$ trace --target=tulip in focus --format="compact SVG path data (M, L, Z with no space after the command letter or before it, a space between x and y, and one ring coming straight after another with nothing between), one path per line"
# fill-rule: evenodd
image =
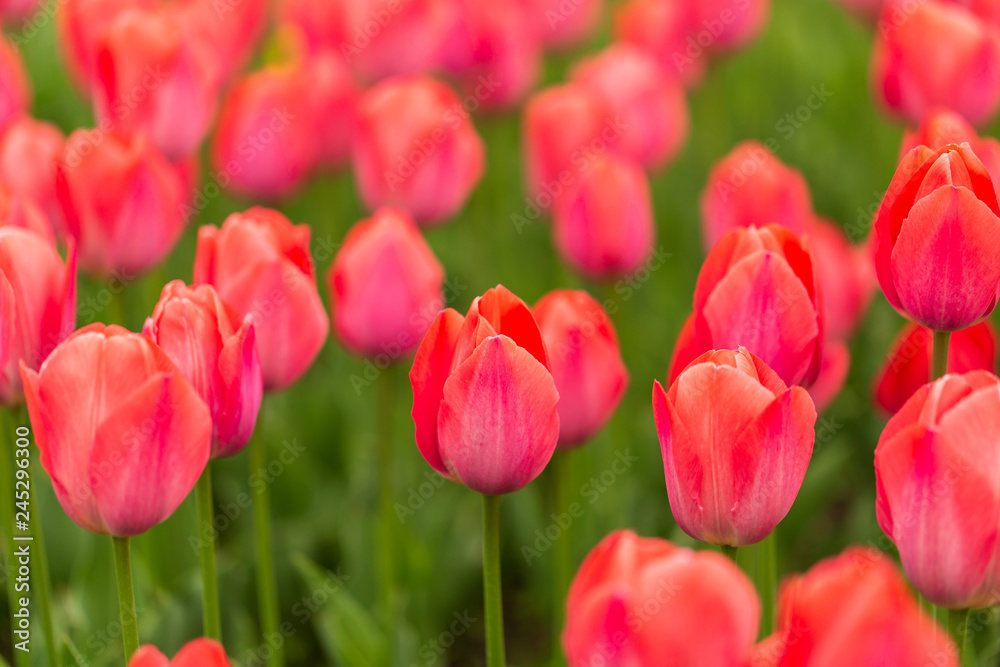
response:
M570 449L581 445L592 438L610 420L623 398L629 383L629 374L622 359L617 333L609 316L598 302L585 291L555 290L545 295L532 308L549 354L551 370L559 396L558 410L560 427L559 448Z
M1000 143L995 138L986 136L980 137L972 126L958 113L943 108L925 115L918 129L905 131L898 160L902 161L910 151L922 145L934 150L938 150L950 144L969 143L972 150L986 167L996 187L1000 181Z
M538 325L527 305L503 286L497 286L474 300L465 318L450 307L439 314L419 347L410 374L414 398L412 414L415 423L417 447L430 466L444 476L485 495L494 496L518 491L538 476L552 457L559 437L558 394L551 372L547 353Z
M566 624L561 641L569 667L615 666L670 667L729 667L748 664L760 625L761 606L751 580L729 559L715 551L692 551L662 539L640 537L631 531L621 530L609 534L587 555L574 578L566 602Z
M150 645L143 646L134 654L128 663L128 667L232 667L223 647L218 642L208 639L197 639L186 644L176 655L172 661L167 659L159 650Z
M69 517L80 526L95 533L123 537L141 534L169 517L193 489L210 457L212 424L208 409L194 388L164 352L149 339L116 326L93 324L76 332L53 351L36 373L22 362L21 371L30 416L43 466L52 479L56 496Z
M371 356L385 354L394 359L407 354L418 346L434 317L444 306L443 286L445 271L409 214L400 209L382 208L350 230L336 256L328 276L334 330L345 345L357 354Z
M56 190L57 164L63 153L66 138L54 124L23 116L9 127L0 137L0 182L12 192L31 200L40 208L51 226L61 237L65 235L62 213Z
M606 0L574 0L570 3L559 0L516 0L515 4L523 8L528 15L531 27L539 40L547 47L563 49L579 45L591 37L599 25Z
M26 113L31 103L31 87L20 53L5 39L1 39L0 44L0 133L2 133L24 114Z

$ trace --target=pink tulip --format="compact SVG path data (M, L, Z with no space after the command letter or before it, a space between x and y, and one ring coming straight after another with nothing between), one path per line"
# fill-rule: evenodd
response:
M561 640L569 667L633 667L678 667L682 666L721 667L747 666L759 628L761 607L752 583L733 562L717 552L689 550L661 539L640 537L631 531L621 530L609 534L587 555L574 578L566 602L566 626Z
M771 0L696 0L690 3L694 9L694 25L691 32L695 42L700 45L709 44L705 48L712 51L731 50L745 45L757 37L764 28L770 13Z
M1000 23L1000 0L946 0L952 3L966 7L985 21L994 23L995 24Z
M972 150L987 168L996 188L1000 182L1000 143L994 137L980 137L972 126L959 113L942 109L925 114L919 128L915 130L907 130L904 135L900 151L899 160L904 160L907 154L922 144L933 150L938 150L950 144L969 143Z
M614 23L614 34L617 41L633 44L653 54L666 74L690 86L699 82L704 76L707 66L707 56L705 47L699 44L692 33L696 24L696 3L685 0L628 0L617 8Z
M185 221L182 209L190 193L184 191L180 175L157 147L142 135L105 134L100 130L79 129L70 134L57 169L57 192L68 234L78 242L81 268L96 275L106 276L116 272L127 274L142 273L160 263L172 250L183 230Z
M157 344L173 360L207 405L213 419L213 459L236 455L248 442L253 432L262 398L262 377L259 357L255 345L255 333L251 314L241 319L233 308L221 300L210 284L192 288L176 279L165 286L151 318L147 319L143 333Z
M57 164L64 151L65 137L57 127L49 123L23 116L12 124L0 137L0 182L13 193L33 201L42 211L52 227L61 237L66 234L56 188Z
M453 216L463 207L482 176L485 166L485 149L482 141L457 95L445 84L425 76L387 78L365 93L359 104L357 132L353 149L353 164L359 194L365 206L373 210L382 206L396 206L407 209L421 225L440 223Z
M5 18L17 18L26 19L39 10L41 4L41 0L0 0L0 14Z
M877 284L872 251L865 245L854 245L850 243L842 229L827 220L816 218L807 224L805 232L815 260L817 274L822 288L826 334L833 339L847 340L852 337L869 307Z
M173 11L178 18L178 22L189 36L209 50L221 80L227 80L239 71L253 55L269 18L269 0L247 0L231 1L221 4L216 0L177 0Z
M574 0L568 3L563 0L516 0L515 4L523 8L528 15L533 31L545 46L560 49L564 49L582 44L593 36L599 25L605 5L605 0Z
M59 11L55 12L57 26L58 42L70 73L78 86L88 92L97 73L98 52L102 41L113 23L120 15L131 9L153 10L157 5L157 0L61 0Z
M54 350L37 373L22 363L21 370L29 412L44 469L49 473L59 503L74 522L92 532L122 537L138 535L167 519L190 493L210 458L212 419L202 399L166 354L148 338L117 327L94 324L79 330Z
M282 25L294 25L302 31L309 53L332 49L339 49L341 44L347 42L349 34L344 0L279 0L276 4L278 23ZM355 34L359 39L364 31Z
M309 57L304 65L306 76L310 78L311 94L315 109L310 116L316 124L312 129L312 137L319 140L318 163L323 166L339 167L349 162L354 116L361 93L350 72L336 52L327 49Z
M987 317L996 306L1000 289L1000 212L995 187L986 168L967 145L958 146L951 144L935 152L922 146L908 153L898 167L875 219L875 231L877 235L876 266L878 280L889 303L901 314L935 331L954 331L967 328Z
M726 350L708 352L691 363L666 390L656 381L653 393L654 416L659 434L671 509L680 527L693 538L719 545L743 546L756 543L768 536L791 508L806 473L815 437L816 408L807 391L798 386L788 387L775 372L758 357L741 347L738 352Z
M424 459L440 474L485 495L498 495L518 491L538 476L552 457L559 437L558 396L541 333L528 306L505 288L500 285L474 300L465 318L450 307L439 314L419 347L410 374L414 398L412 414L416 428L416 443Z
M13 193L4 186L0 184L0 227L10 226L29 230L45 239L54 246L56 241L51 224L43 212L33 201L22 195Z
M558 408L560 425L559 448L569 449L582 445L593 437L610 420L624 396L629 383L629 374L622 359L617 333L609 317L600 304L585 291L555 290L542 297L532 308L550 357L551 370L559 396Z
M315 271L309 247L311 231L307 225L295 226L276 210L252 208L247 211L228 216L221 229L207 225L200 228L194 266L194 284L208 284L214 286L219 296L243 317L252 313L265 390L284 390L299 379L312 364L323 347L329 332L329 321L317 291Z
M167 659L159 650L150 645L143 646L134 654L129 662L127 667L232 667L223 647L218 642L208 639L197 639L185 645L172 661Z
M565 261L591 278L610 279L633 272L645 262L651 253L655 235L655 225L647 177L639 164L614 155L600 156L581 177L577 187L556 201L553 230L557 249Z
M348 348L360 355L373 356L385 354L396 360L417 347L436 315L444 306L443 286L445 271L409 214L400 209L383 208L351 229L338 252L328 275L334 331Z
M5 39L0 41L0 134L26 113L31 103L31 87L19 52Z
M624 129L619 150L651 168L661 168L675 157L687 138L689 123L687 103L684 89L679 83L663 74L657 62L646 52L630 44L615 44L596 55L579 62L571 71L571 79L589 88L599 97L610 112L621 118Z

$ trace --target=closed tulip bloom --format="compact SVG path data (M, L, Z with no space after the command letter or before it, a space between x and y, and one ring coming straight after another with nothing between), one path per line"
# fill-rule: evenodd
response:
M680 527L693 538L713 544L739 546L754 544L768 536L791 508L806 473L815 438L816 408L807 391L797 385L790 388L758 357L741 347L738 351L722 350L705 353L689 365L671 385L668 392L656 381L653 392L654 416L659 434L671 509Z
M904 316L935 331L955 331L967 328L987 317L996 306L1000 287L1000 216L996 190L987 170L966 143L960 146L951 144L935 152L926 147L919 147L909 153L899 165L875 219L875 231L877 235L876 266L878 280L889 303Z
M208 408L174 363L149 339L116 326L94 324L79 330L53 351L37 372L21 364L27 404L43 466L48 473L61 506L75 523L92 532L120 537L139 535L168 518L189 494L210 459L212 424Z
M167 659L159 650L150 645L143 646L132 656L127 667L232 667L223 647L218 642L208 639L197 639L186 644L177 654L172 661Z
M687 138L689 123L687 101L684 89L677 81L664 75L657 62L648 53L633 45L615 44L576 65L570 74L573 80L589 88L599 96L610 112L621 118L624 128L619 150L651 168L662 167L675 157Z
M388 78L367 91L359 103L357 126L353 149L353 164L359 194L365 206L373 210L382 206L395 206L407 209L420 224L441 223L461 210L481 178L485 167L485 146L458 97L446 84L425 76Z
M0 184L0 227L11 226L29 230L41 236L54 246L56 242L52 227L48 219L42 211L33 201L22 195L14 193Z
M873 393L876 404L890 414L898 412L910 397L930 380L933 332L916 324L910 323L902 330L894 341L887 358L875 377ZM976 370L996 371L997 335L994 326L987 320L964 330L958 331L951 336L948 352L947 371L954 374L961 374Z
M630 273L640 267L650 255L655 237L655 225L647 177L640 165L627 158L607 154L597 158L587 171L582 174L576 187L565 196L556 201L553 228L556 246L563 259L578 270L595 279L609 279Z
M396 360L417 347L435 316L444 306L443 286L445 271L409 214L400 209L383 208L351 229L338 252L328 275L332 304L333 327L341 341L355 353L367 356L385 354Z
M142 273L154 267L169 255L183 230L185 221L182 209L190 193L184 191L180 174L155 145L143 135L111 134L102 135L80 128L73 132L67 140L62 158L57 167L57 191L68 235L77 241L81 268L95 275L107 276L117 271L127 274Z
M694 297L694 311L683 327L676 346L669 375L671 382L696 357L712 349L734 349L742 345L761 358L788 384L812 385L819 373L825 337L821 287L808 241L777 225L761 228L741 228L729 233L709 253L699 275Z
M804 574L790 576L782 582L779 593L776 633L759 645L750 664L756 667L832 667L843 665L862 667L925 667L929 665L944 667L958 667L957 650L945 631L923 611L893 562L881 552L873 548L851 547L840 554L821 561Z
M324 50L308 58L304 65L307 75L311 80L311 100L316 110L309 116L315 123L312 136L313 140L319 139L318 164L328 167L341 167L349 161L354 117L361 91L339 54L332 50Z
M152 315L145 323L143 333L157 344L174 362L206 403L213 419L213 459L235 455L248 443L254 429L262 398L262 375L251 314L241 318L233 308L221 300L212 286L189 287L177 279L166 285Z
M757 37L764 28L770 13L771 0L698 0L691 3L694 8L694 24L692 33L697 41L701 33L706 31L713 39L707 48L712 51L729 50L743 46Z
M653 54L666 74L679 80L689 86L696 84L703 78L707 65L707 55L691 34L695 25L696 11L695 2L671 0L629 0L620 5L616 11L613 30L616 41L633 44Z
M731 229L777 223L800 235L814 218L809 187L800 172L784 164L764 145L755 141L746 141L739 144L728 154L712 167L701 200L701 209L703 236L707 247L712 247Z
M172 9L182 29L210 53L214 64L218 69L218 80L223 81L229 79L241 69L255 52L269 17L269 0L242 0L221 5L213 0L179 0Z
M611 418L623 398L629 383L629 374L622 359L617 333L608 315L599 303L585 291L555 290L542 297L532 309L549 354L551 369L559 395L558 407L560 426L559 447L565 449L577 447L591 439Z
M571 6L556 0L516 0L518 4L527 12L534 32L545 46L557 49L564 49L581 44L593 36L600 22L605 5L605 0L575 0Z
M566 623L561 642L569 667L591 667L598 664L610 667L727 667L748 664L760 623L761 606L752 583L731 560L714 551L692 551L662 539L638 537L633 531L621 530L610 533L587 555L573 579L566 602Z
M474 300L465 318L452 308L440 312L419 346L410 374L414 398L412 414L415 423L417 447L430 466L444 476L485 495L498 495L518 491L538 476L552 457L559 437L558 395L541 334L529 307L507 289L499 285Z
M2 133L24 114L28 111L31 101L31 87L19 51L6 40L0 40L0 133Z
M814 257L817 273L822 289L826 333L830 338L844 340L851 338L867 311L877 286L872 249L867 244L859 245L851 244L842 229L830 221L816 218L807 225L805 232Z
M23 115L0 136L0 180L10 191L33 201L42 211L54 230L62 237L65 233L65 226L62 220L62 210L58 200L56 187L57 165L64 149L65 137L55 125Z
M996 188L1000 182L1000 143L993 137L980 137L966 119L956 112L940 108L925 115L918 129L905 131L898 160L903 161L909 152L922 145L934 150L940 149L950 144L968 143L976 155L987 168Z
M194 284L211 284L224 301L231 305L242 318L252 313L265 390L279 390L289 387L310 367L325 343L329 330L329 321L317 290L315 271L309 247L311 231L307 225L294 225L277 211L258 207L228 216L221 229L207 225L200 228L194 266Z
M871 70L875 97L891 112L919 122L926 113L938 107L949 106L977 125L987 122L995 115L1000 102L1000 27L979 17L967 8L940 0L928 0L910 8L903 0L887 0L879 18L893 29L876 31Z
M157 0L63 0L56 14L58 42L68 69L76 84L84 91L89 91L97 72L98 53L101 43L111 26L120 15L131 9L153 10L157 5Z

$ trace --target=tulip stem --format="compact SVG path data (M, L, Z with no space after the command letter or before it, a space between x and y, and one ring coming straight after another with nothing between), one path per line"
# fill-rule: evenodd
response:
M132 573L130 545L130 537L112 537L114 557L122 632L126 665L139 646L138 631Z
M211 462L209 461L196 486L196 503L197 507L202 583L203 620L204 636L221 642L221 621L217 573L213 514L213 500Z
M484 531L483 548L484 604L485 608L486 632L487 667L505 667L505 657L499 536L499 516L500 496L483 495L483 525Z
M950 332L945 331L943 332L934 332L933 337L933 345L932 368L931 381L937 380L947 374L947 365L950 336Z
M261 630L265 642L279 635L280 615L278 609L277 587L272 548L272 531L270 511L269 490L267 484L260 484L256 490L256 496L254 504L257 591ZM261 418L259 419L249 447L251 474L256 475L261 474L267 469L267 454ZM284 663L282 642L275 642L268 664L271 667L282 667Z
M968 618L970 610L966 609L962 610L952 610L947 610L947 617L949 629L958 649L958 665L964 665L966 660L968 644Z
M721 549L722 553L731 559L734 564L738 563L737 559L738 547L729 545L721 545Z
M393 433L392 422L394 401L393 368L389 367L383 373L379 383L379 399L377 408L378 432L377 452L378 456L379 504L379 556L380 574L378 584L381 590L383 621L391 661L394 650L394 639L397 630L396 615L396 583L394 559L395 545L395 524L397 520L393 509L394 491L394 476Z

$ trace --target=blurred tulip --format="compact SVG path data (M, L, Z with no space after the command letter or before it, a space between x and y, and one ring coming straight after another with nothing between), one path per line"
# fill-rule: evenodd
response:
M178 22L190 39L198 42L211 53L212 61L218 69L219 81L229 79L241 69L254 53L269 18L269 0L226 0L221 3L217 0L175 0L173 11L178 18Z
M742 346L737 353L729 350L709 351L688 365L666 392L657 380L653 389L654 416L659 434L671 509L680 527L693 538L718 545L744 546L757 543L769 535L789 511L802 484L813 450L817 412L809 393L799 386L788 387L773 370Z
M571 449L588 441L610 420L624 396L629 383L629 374L622 360L618 337L611 319L599 303L585 291L554 290L541 298L532 309L549 354L551 370L559 396L560 435L558 445L561 449Z
M85 270L99 276L108 276L118 271L127 275L145 272L161 262L172 250L183 230L185 222L182 208L188 195L183 189L180 174L145 135L106 134L99 130L78 129L67 140L62 157L57 166L57 193L69 235L78 242L80 266Z
M654 59L640 48L628 44L614 44L597 54L579 62L571 71L571 79L587 87L600 97L607 109L621 119L624 128L619 150L651 168L660 168L673 159L682 147L687 137L689 125L687 102L684 89L676 81L665 76Z
M808 389L818 412L823 413L838 396L846 383L850 368L851 356L847 345L841 340L834 339L827 341L824 347L819 373L816 380Z
M315 271L309 247L311 231L307 225L295 226L277 211L258 207L228 216L221 229L207 225L200 228L194 266L194 284L211 284L220 297L244 317L252 313L265 390L284 390L299 379L312 364L323 347L329 332L329 321L317 291Z
M712 247L731 229L778 223L799 235L814 218L809 187L800 172L784 164L764 145L755 141L746 141L739 144L728 154L713 166L701 198L701 208L703 235L707 247Z
M828 221L817 218L809 222L805 230L815 261L816 269L822 290L826 333L832 339L847 340L853 336L869 307L877 285L873 256L869 246L851 244L842 229Z
M278 0L276 10L278 23L294 25L302 31L309 54L331 49L338 49L348 36L345 2L341 0ZM360 37L359 33L354 37Z
M886 0L879 22L885 28L876 31L871 73L876 98L889 111L919 122L929 111L942 106L950 107L976 124L983 124L993 118L1000 103L1000 26L983 20L964 7L939 0L925 0L910 6L907 0Z
M700 45L708 44L705 48L712 51L729 50L743 46L757 37L764 28L770 13L771 0L696 0L690 3L694 9L694 25L691 33L695 42Z
M922 146L908 153L899 166L879 209L874 225L877 236L876 267L879 282L888 301L900 314L935 331L955 331L967 328L990 315L997 303L1000 286L1000 236L996 233L1000 220L997 192L986 168L967 145L958 146L951 144L935 152Z
M0 137L0 183L14 193L33 201L43 212L50 226L61 237L66 234L56 189L57 164L63 153L65 137L57 127L49 123L23 116L12 124Z
M29 110L31 102L31 89L29 80L19 51L10 44L7 39L0 39L0 133L2 133Z
M213 422L213 459L238 454L248 442L254 430L262 397L262 377L259 357L255 345L255 333L251 314L241 319L235 310L220 299L214 288L206 284L195 288L186 286L183 281L175 280L166 285L152 315L145 323L143 333L157 344L176 364L208 406Z
M382 206L396 206L407 209L420 224L441 223L458 213L481 178L485 167L485 147L460 99L447 85L426 76L393 78L382 81L364 94L359 104L357 132L354 137L353 166L360 196L365 206L373 210Z
M611 279L633 272L647 260L653 249L655 226L647 177L639 164L614 155L600 156L581 177L580 182L563 197L556 200L553 229L556 247L564 260L578 270L595 279Z
M779 594L777 632L757 646L751 664L755 667L833 667L837 665L850 665L858 667L928 667L959 667L956 648L947 635L922 609L890 559L874 548L851 547L839 555L822 560L803 575L795 575L783 580Z
M605 5L605 0L572 0L568 3L564 0L516 0L513 4L521 7L526 11L533 31L545 46L560 49L564 49L582 44L593 36L599 25Z
M973 151L986 167L990 174L995 187L1000 187L1000 143L994 137L980 137L972 126L958 113L943 109L926 113L918 130L905 130L899 157L900 161L904 160L908 153L922 144L933 150L938 150L950 144L969 143Z
M123 13L131 9L153 10L158 4L157 0L60 0L59 11L55 12L57 24L58 43L69 71L78 86L86 92L90 90L93 81L97 74L99 46L114 21Z
M10 226L29 230L41 236L54 246L56 242L52 227L42 210L31 200L22 195L13 193L4 186L0 184L0 227Z
M334 330L345 345L357 354L368 356L384 354L395 360L407 354L418 346L434 317L444 306L443 286L445 271L409 214L400 209L381 208L369 219L361 221L349 231L335 258L327 278L330 289Z
M412 414L416 428L416 443L423 457L438 473L475 491L492 496L518 491L538 476L552 457L559 437L558 395L539 328L528 306L505 288L499 285L474 300L465 318L450 307L439 314L419 347L410 374L414 398Z
M310 136L319 143L318 164L330 167L339 167L349 162L354 118L361 91L339 56L334 51L326 50L309 57L304 64L305 74L310 80L310 97L315 109L309 117L315 122Z
M771 367L786 384L800 384L807 387L815 381L820 369L825 334L821 290L812 253L806 240L777 225L760 228L739 228L724 236L706 258L699 275L694 297L694 311L685 323L674 351L669 377L672 382L696 357L710 350L746 347Z
M661 539L640 537L631 531L621 530L610 533L587 555L573 581L566 602L566 625L561 639L569 667L615 666L670 667L729 667L748 664L760 623L761 609L753 584L731 560L714 551L691 551Z
M209 639L197 639L185 645L172 661L168 660L159 650L150 645L143 646L134 654L129 662L127 667L232 667L221 644Z
M873 391L876 404L890 414L898 412L910 397L930 380L933 332L916 324L909 323L901 331L894 341L887 358L875 377ZM961 374L976 370L996 371L997 335L992 324L987 320L964 330L955 332L950 338L947 368L948 373Z
M51 477L57 498L69 517L80 526L95 533L124 537L138 535L167 519L190 493L210 458L212 419L202 399L164 352L149 339L116 326L94 324L79 330L54 350L37 373L22 363L21 370L29 411L43 467Z
M27 19L38 10L41 4L41 0L0 0L0 14L6 20L12 18L18 18Z
M691 33L695 25L696 13L695 2L672 0L628 0L617 8L614 23L614 35L617 41L633 44L652 53L667 76L673 77L689 86L697 83L703 78L707 64L706 48L698 43Z
M966 7L982 19L989 22L1000 23L1000 0L946 0L952 3Z

